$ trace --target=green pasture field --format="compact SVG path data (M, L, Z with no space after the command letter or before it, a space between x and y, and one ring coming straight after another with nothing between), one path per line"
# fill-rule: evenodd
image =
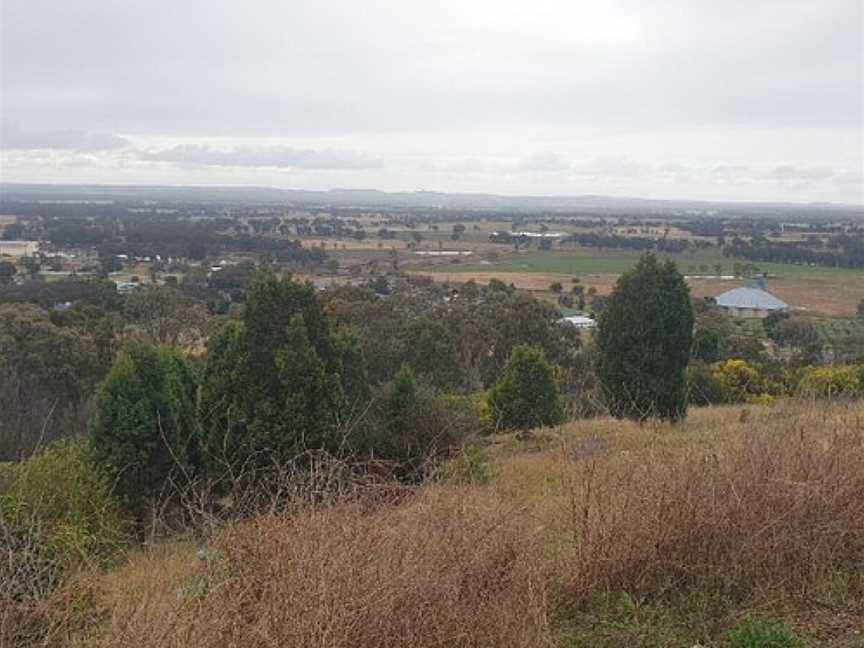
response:
M636 251L620 250L603 250L578 248L574 250L545 252L533 251L523 255L514 255L496 262L484 263L451 263L444 266L431 266L425 269L430 271L465 272L503 272L523 273L528 272L575 275L590 273L603 273L620 274L634 265L642 254ZM752 262L761 271L780 278L835 279L839 281L864 281L864 270L772 263ZM723 257L716 249L691 253L660 255L666 258L671 258L685 274L691 272L691 266L707 265L713 274L715 264L722 264L724 274L731 274L733 265L751 263L745 260Z

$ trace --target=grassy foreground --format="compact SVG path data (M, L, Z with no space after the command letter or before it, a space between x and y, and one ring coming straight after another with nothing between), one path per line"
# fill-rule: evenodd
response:
M517 646L522 647L743 647L808 645L847 648L864 645L864 404L782 403L772 408L739 407L698 409L680 426L644 426L604 419L588 420L518 438L509 436L486 439L444 468L439 479L415 490L379 486L349 501L274 511L214 531L156 542L130 553L122 565L106 573L83 573L55 596L40 613L53 629L45 645L172 647L226 646L273 647ZM750 623L780 624L803 643L745 643ZM206 561L195 556L205 546Z

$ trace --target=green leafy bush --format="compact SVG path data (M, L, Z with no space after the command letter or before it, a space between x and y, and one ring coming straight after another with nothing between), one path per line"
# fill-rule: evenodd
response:
M799 385L799 391L802 395L819 398L854 397L864 393L864 366L839 366L837 367L815 367L805 370L803 377Z
M700 406L720 404L729 402L729 394L713 369L712 365L697 360L689 364L687 372L688 394L688 400L690 404Z
M769 379L758 367L742 359L730 359L708 365L702 362L694 362L688 369L688 389L690 402L697 405L707 405L749 403L770 404L775 396L783 391L783 387Z
M444 465L437 476L445 482L467 485L471 484L482 485L488 483L492 476L488 455L482 448L474 447L468 447Z
M748 618L728 633L727 637L732 648L804 648L804 644L794 636L788 628L781 624L772 624L753 620Z
M86 427L86 401L105 372L100 351L104 337L76 325L58 325L46 310L30 304L0 304L0 461L27 457L42 443L80 432Z
M193 474L200 463L197 445L198 428L195 405L197 383L188 364L176 353L166 348L143 346L132 349L118 357L97 395L97 410L90 427L90 444L94 461L116 483L118 492L134 510L140 513L147 500L159 494L169 477L177 473Z
M376 390L372 403L352 431L345 449L361 460L375 460L391 463L398 477L411 480L423 477L434 464L437 457L450 455L453 449L460 447L466 438L480 429L478 409L473 398L440 393L431 387L414 382L412 373L406 367L389 383Z
M717 363L712 366L712 372L721 386L724 396L724 402L731 403L737 403L746 402L750 396L757 396L766 392L765 382L758 369L743 360L733 359Z
M489 391L485 403L485 420L494 430L505 429L527 430L536 427L560 423L564 417L563 408L556 383L553 369L540 350L524 345L518 345L514 349L501 377Z
M4 469L4 478L0 486L0 580L3 584L0 600L38 597L48 593L71 571L84 565L105 565L130 540L132 528L131 519L111 490L111 482L89 459L86 446L82 442L63 441L49 447L22 463Z
M410 365L404 364L396 375L386 391L383 404L386 418L386 426L392 433L397 434L411 423L410 418L417 405L417 382Z

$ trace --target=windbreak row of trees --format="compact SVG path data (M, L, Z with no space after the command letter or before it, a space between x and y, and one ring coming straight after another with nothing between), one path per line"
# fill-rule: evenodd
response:
M16 223L5 227L3 236L43 241L57 249L93 248L101 259L123 254L135 257L179 258L197 260L239 252L253 252L266 253L279 261L305 267L321 266L327 257L319 247L303 247L300 242L290 238L291 230L286 226L268 226L275 219L250 219L248 225L235 218L221 217L197 218L180 218L176 215L149 215L137 213L123 213L112 217L102 216L93 218L67 217L21 219Z
M683 253L694 247L706 247L705 243L701 241L694 242L686 239L675 239L664 236L655 238L634 236L625 236L610 234L584 233L586 234L572 234L563 239L564 242L575 243L583 247L587 247L603 249L620 249L644 251L652 250L663 253Z
M722 249L725 256L765 262L800 264L850 268L864 268L864 235L853 236L845 235L831 236L824 244L819 238L818 243L805 241L799 242L770 241L763 238L755 239L750 242L737 239Z

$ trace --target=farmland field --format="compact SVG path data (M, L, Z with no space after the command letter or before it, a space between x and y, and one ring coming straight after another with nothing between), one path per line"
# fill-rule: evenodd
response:
M472 278L483 283L494 277L528 290L545 290L554 280L568 286L571 277L578 277L586 287L595 287L600 294L610 291L618 275L630 268L639 259L639 253L632 251L577 248L566 252L548 252L534 251L519 253L509 252L498 261L417 265L410 269L416 273L451 282L466 281ZM818 267L760 262L754 264L763 272L768 272L770 290L795 309L830 316L851 316L864 296L864 270ZM731 273L734 264L745 264L742 260L725 258L714 250L692 254L668 255L684 274L700 272L701 266L707 266L713 274L716 265L722 265L724 274ZM726 290L742 285L747 280L693 277L689 280L694 296L715 296Z
M37 251L39 245L37 241L0 241L0 256L20 257L30 255Z
M633 265L639 258L640 253L623 250L602 250L580 248L564 252L531 252L509 257L492 263L464 264L446 268L450 272L534 272L577 275L581 273L621 273ZM762 271L781 278L833 279L840 280L856 278L864 282L864 270L804 266L800 265L756 262L756 266ZM721 264L726 272L730 272L734 264L743 264L748 262L738 259L726 258L714 251L675 255L662 255L675 261L683 273L688 273L691 266L707 265L713 271L715 264Z

